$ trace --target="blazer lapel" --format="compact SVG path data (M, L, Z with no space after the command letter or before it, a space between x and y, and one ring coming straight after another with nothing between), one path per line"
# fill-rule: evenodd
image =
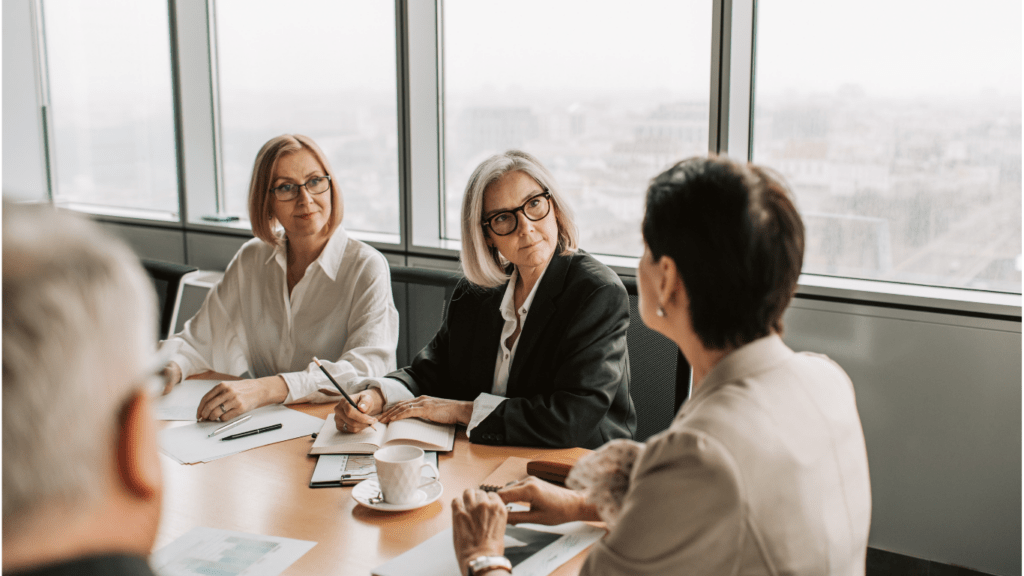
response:
M555 300L561 293L563 289L570 262L571 256L555 254L544 275L538 288L527 317L527 321L519 337L519 344L510 371L507 389L511 397L511 390L516 387L523 367L528 364L532 353L550 321L556 309Z
M483 392L490 393L492 389L499 342L504 322L499 307L506 288L490 289L491 293L481 300L481 306L472 332L474 336L471 351L467 351L468 355L464 360L470 368L471 374L468 382L473 383L480 387L475 393Z

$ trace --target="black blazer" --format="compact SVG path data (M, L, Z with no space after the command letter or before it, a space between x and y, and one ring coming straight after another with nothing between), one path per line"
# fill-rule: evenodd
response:
M615 438L632 438L636 430L636 414L629 392L630 376L626 337L630 317L627 292L616 274L584 251L568 255L554 255L538 287L510 369L506 399L469 436L475 444L596 448ZM455 288L441 327L431 342L416 356L411 365L387 376L402 381L413 394L472 401L482 392L491 393L503 320L499 308L507 286L485 289L462 280Z

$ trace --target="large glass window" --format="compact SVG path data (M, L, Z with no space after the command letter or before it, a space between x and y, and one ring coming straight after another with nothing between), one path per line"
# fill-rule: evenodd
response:
M51 167L55 202L94 210L168 219L178 218L178 186L173 113L167 3L129 0L44 0L43 9L49 88L51 135Z
M810 0L779 0L759 3L753 160L776 168L791 182L808 229L804 272L940 286L1021 292L1021 5L1018 0L989 0L969 6L953 2L867 0L851 4Z
M399 231L398 149L394 3L369 0L338 2L334 0L218 0L215 5L216 41L225 212L247 218L248 185L257 151L269 138L285 133L307 134L317 142L330 161L341 186L346 207L344 224L347 229L398 235Z
M577 216L583 248L591 252L635 257L643 253L640 232L644 193L650 178L676 160L708 151L711 1L648 0L632 2L583 0L521 0L513 3L475 0L445 0L443 7L444 75L444 180L446 237L459 238L459 211L464 188L475 166L487 156L511 148L520 148L538 157L553 173Z

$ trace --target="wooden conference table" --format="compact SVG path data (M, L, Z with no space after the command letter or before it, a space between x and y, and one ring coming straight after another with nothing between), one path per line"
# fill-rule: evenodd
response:
M182 465L161 454L165 479L163 513L155 549L163 547L195 527L206 527L314 541L316 545L283 573L287 575L369 575L372 569L403 553L452 525L450 501L467 489L478 485L509 456L531 457L577 456L586 451L579 449L559 450L471 445L463 429L459 429L453 452L439 454L439 469L444 492L438 501L414 511L391 513L375 511L359 505L351 496L352 487L310 489L308 485L317 458L306 456L313 439L304 437L257 448L208 463ZM333 412L333 404L298 404L290 407L323 419ZM582 553L553 573L561 576L578 574L587 552Z

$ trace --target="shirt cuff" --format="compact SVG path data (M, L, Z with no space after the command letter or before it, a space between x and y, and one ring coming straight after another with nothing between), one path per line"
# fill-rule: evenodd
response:
M180 354L175 354L168 359L168 364L172 362L176 364L181 371L181 382L193 375L205 371L196 368L190 360L190 359Z
M325 380L321 382L318 380L324 378L322 374L311 374L307 372L292 372L279 374L284 380L288 389L288 394L283 403L288 404L305 402L318 403L337 402L341 397L330 381ZM336 378L349 394L355 393L351 386L351 381L342 376ZM321 392L328 389L329 393Z
M399 380L391 378L379 377L381 378L368 378L363 381L366 389L374 388L381 390L385 401L385 408L400 401L413 399L414 397L411 391Z
M471 419L467 427L467 435L494 411L499 405L507 399L507 398L482 392L474 401Z

